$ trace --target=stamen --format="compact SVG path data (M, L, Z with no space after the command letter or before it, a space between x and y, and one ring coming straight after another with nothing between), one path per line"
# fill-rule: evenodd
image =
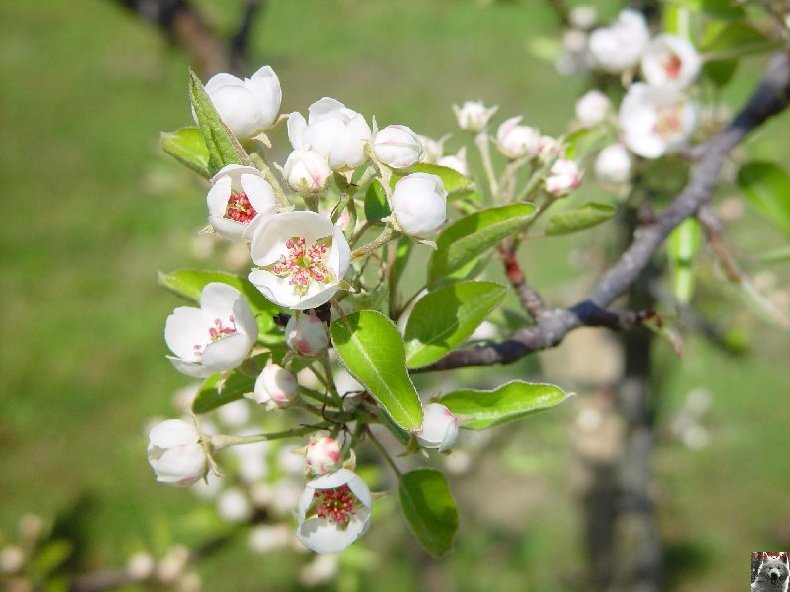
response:
M229 199L225 214L225 218L230 219L245 224L249 224L255 217L257 213L250 202L245 192L232 194Z
M658 110L656 122L653 127L653 131L662 137L668 139L683 132L683 128L681 118L681 114L682 106L678 105L677 106L667 107Z
M673 53L664 61L663 66L666 74L670 79L675 80L680 76L682 67L682 61L677 55Z
M314 243L308 244L305 238L296 236L286 241L285 246L289 253L280 256L278 260L269 266L264 268L280 278L289 278L289 285L293 286L296 293L301 296L307 293L312 283L331 283L334 279L334 275L331 269L327 266L326 261L330 251L331 237L321 238Z
M345 526L349 521L351 516L355 514L355 498L348 485L345 484L339 487L330 489L322 489L317 491L318 501L316 505L316 513L319 518L328 519L330 523L336 524L339 526Z

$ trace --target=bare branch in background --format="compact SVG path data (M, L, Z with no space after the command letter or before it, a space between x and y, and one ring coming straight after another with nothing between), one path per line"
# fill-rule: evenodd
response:
M558 345L569 331L582 326L605 326L616 329L627 329L639 324L640 313L614 311L608 308L615 299L629 288L647 265L668 235L680 222L698 213L710 200L717 183L722 166L730 151L740 143L746 135L774 115L785 109L790 103L790 53L776 54L769 64L759 84L747 104L729 125L703 146L700 157L685 188L651 223L642 226L635 231L631 245L607 272L588 298L568 308L556 308L543 311L538 322L533 326L518 331L511 340L493 342L455 351L436 363L417 370L419 372L443 370L461 367L511 363L531 353Z

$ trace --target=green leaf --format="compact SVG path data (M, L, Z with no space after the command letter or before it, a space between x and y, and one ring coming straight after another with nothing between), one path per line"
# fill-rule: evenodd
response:
M432 174L440 177L446 190L450 196L456 196L470 193L475 190L475 185L472 180L451 168L435 164L419 163L414 165L409 169L409 173L422 172Z
M443 357L466 340L493 309L501 302L507 291L504 286L495 283L470 281L456 283L433 291L417 301L408 319L404 334L404 339L406 346L406 365L410 368L425 366Z
M41 578L44 578L53 572L65 562L72 554L73 546L69 540L60 539L45 544L35 555L30 564L29 568L31 572Z
M790 175L781 167L774 163L766 161L752 161L743 165L737 174L737 185L747 198L763 216L772 222L790 236Z
M419 398L406 369L404 347L399 333L392 321L376 310L363 310L333 321L330 328L333 344L341 360L353 377L365 386L398 426L409 431L417 430L422 422L422 410Z
M198 128L189 127L180 129L174 132L163 132L160 136L160 145L165 152L206 178L210 178L211 174L209 170L209 152L202 134Z
M404 515L413 533L423 547L433 556L438 558L443 556L451 549L454 536L458 528L458 513L455 501L443 474L433 469L420 469L403 474L399 484L399 497Z
M580 160L589 154L598 150L611 142L611 132L607 127L601 126L582 128L575 131L568 135L565 141L564 158L575 160Z
M367 220L371 222L378 222L383 218L391 214L391 210L389 206L385 192L381 184L378 180L374 180L368 187L365 197L364 204L364 213Z
M552 216L549 220L545 231L547 235L559 235L572 233L592 227L601 223L609 219L615 215L617 210L613 205L591 202L576 208L560 212Z
M255 378L247 375L238 370L233 370L226 379L222 381L223 373L216 373L206 379L202 384L192 404L192 411L197 414L206 413L226 404L239 400L246 394L254 391Z
M738 19L743 18L746 14L743 7L737 6L733 0L669 0L669 3L698 12L704 12L711 16L721 19Z
M212 175L228 164L240 164L253 166L248 155L229 128L222 122L202 83L195 73L190 68L189 73L190 82L189 87L190 98L200 130L207 148L209 168Z
M555 407L573 395L565 392L555 385L543 383L531 383L520 381L512 381L492 390L479 390L463 389L446 394L441 399L441 403L465 420L461 427L472 429L484 429L517 419L533 413Z
M786 246L771 250L765 253L760 256L760 261L766 263L776 263L790 260L790 245L786 245Z
M442 231L437 239L437 250L432 253L428 266L428 285L435 285L438 280L463 266L503 240L525 228L537 211L537 206L527 203L516 203L509 205L485 209L459 219Z

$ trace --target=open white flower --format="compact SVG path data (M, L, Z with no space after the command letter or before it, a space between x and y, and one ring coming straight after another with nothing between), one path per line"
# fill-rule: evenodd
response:
M491 118L497 110L498 106L488 108L480 101L466 101L461 107L454 105L452 107L457 119L458 125L462 130L474 132L482 131L486 126Z
M204 447L199 443L200 435L195 426L185 421L177 419L171 419L160 422L152 428L149 434L148 459L151 466L157 475L157 480L172 485L185 487L193 484L205 475L207 470L207 457Z
M599 90L594 89L589 91L578 100L575 106L575 112L577 120L585 127L592 127L605 122L611 112L612 108L611 102L607 96Z
M259 268L250 272L249 279L267 299L283 307L299 310L314 308L328 301L336 292L350 264L350 248L341 230L325 217L311 211L295 211L272 216L258 227L253 236L251 251L252 260Z
M235 164L230 164L223 167L211 180L212 186L207 195L207 201L209 212L209 222L216 232L233 241L249 240L256 226L264 219L274 214L277 209L277 203L271 185L261 177L259 171L253 167Z
M440 177L426 173L413 173L402 178L396 183L392 197L392 209L398 224L405 233L413 236L426 237L437 231L446 222L447 193Z
M668 34L661 34L654 38L647 47L641 61L642 72L647 83L658 86L665 85L672 85L683 88L689 85L699 74L702 64L701 58L692 44L684 38Z
M439 403L430 403L423 406L423 422L419 430L414 433L418 441L424 448L434 448L441 452L450 448L456 443L459 433L459 420L446 406Z
M311 550L320 553L335 553L341 551L350 545L366 532L370 522L372 501L369 488L364 481L350 470L341 469L333 473L326 474L307 483L299 501L298 517L297 539Z
M227 73L216 74L206 83L205 88L221 119L239 139L250 139L272 127L278 116L282 95L279 80L270 66L263 66L249 78L242 79Z
M258 327L247 302L239 291L225 283L211 282L204 287L199 298L200 307L178 307L166 320L164 335L166 343L175 356L167 356L175 368L185 374L198 378L204 378L216 372L235 368L246 358L258 335Z
M541 135L538 129L518 124L523 119L521 115L507 119L499 126L496 136L496 146L500 153L512 160L524 157L531 158L536 157L539 152Z
M294 149L311 150L324 156L332 170L338 171L352 169L364 163L368 159L364 147L372 142L372 133L363 116L334 99L325 97L310 105L307 121L299 112L291 113L288 120L288 135Z
M596 160L594 170L597 177L602 180L614 183L624 183L630 180L631 176L632 161L631 156L627 149L621 144L613 144L603 149L598 156Z
M612 73L620 73L637 64L649 41L649 31L644 17L640 12L630 9L625 9L620 12L615 23L607 27L599 28L590 33L588 47L593 58L600 68Z
M694 130L697 120L697 110L695 104L676 88L666 86L660 87L637 83L631 86L621 105L619 114L620 124L623 130L626 144L631 151L646 158L656 158L668 152L674 151L684 145Z
M284 166L284 173L289 186L297 192L309 194L317 194L324 190L327 186L332 174L325 157L318 153L310 150L297 149L290 154Z
M373 149L376 156L381 162L393 168L400 169L409 167L419 161L423 150L422 144L419 138L410 128L400 125L390 125L377 132L373 141Z

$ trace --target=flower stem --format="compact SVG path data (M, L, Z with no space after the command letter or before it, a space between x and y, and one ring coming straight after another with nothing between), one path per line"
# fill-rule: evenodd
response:
M489 141L486 131L482 131L475 136L474 142L480 154L485 173L487 178L492 199L497 199L499 191L499 187L493 167L490 154Z
M215 451L231 446L263 442L272 440L297 437L328 427L326 423L316 424L317 425L304 426L284 431L248 436L239 436L223 434L219 434L211 436L210 441L212 446Z
M365 431L370 440L380 453L391 468L399 480L402 478L402 474L392 458L388 452L378 439L374 435L367 425Z
M384 244L399 237L401 233L388 226L387 226L377 238L352 252L352 259L357 259L366 255L373 251Z
M264 179L272 186L277 200L281 207L290 207L291 205L281 185L261 155L256 152L253 152L249 155L256 168L260 170Z

